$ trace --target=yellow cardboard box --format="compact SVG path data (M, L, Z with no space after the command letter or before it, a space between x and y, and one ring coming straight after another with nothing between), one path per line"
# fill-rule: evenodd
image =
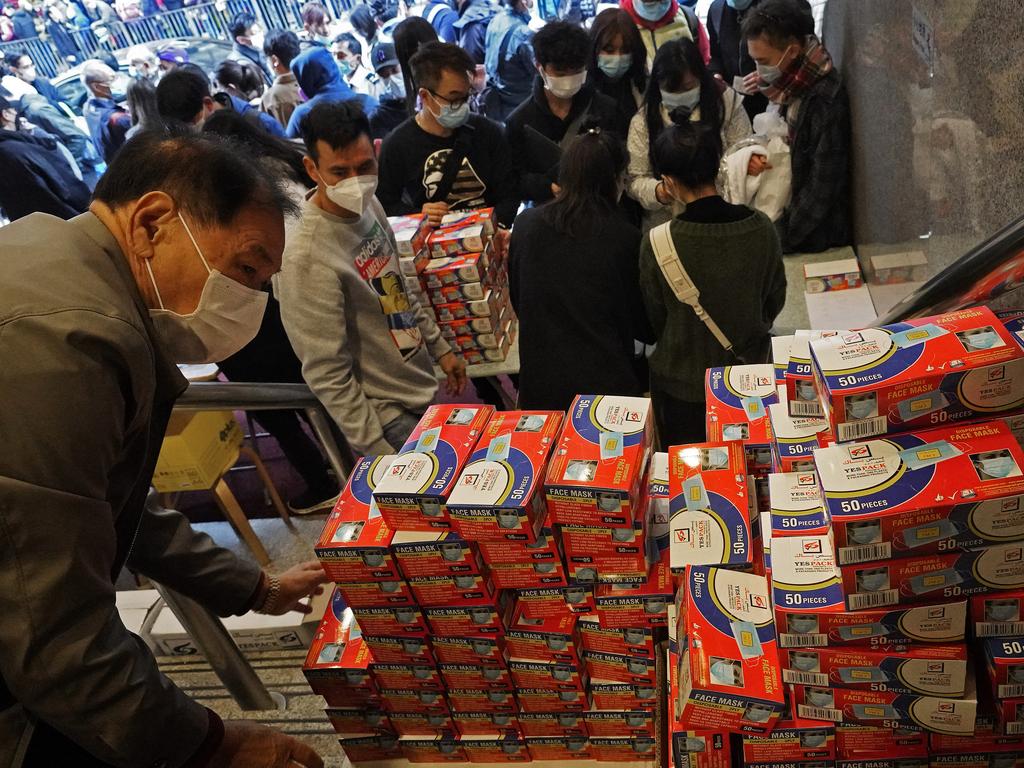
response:
M237 459L243 435L240 426L230 411L204 411L193 413L172 413L154 472L153 485L160 492L210 489L217 480Z

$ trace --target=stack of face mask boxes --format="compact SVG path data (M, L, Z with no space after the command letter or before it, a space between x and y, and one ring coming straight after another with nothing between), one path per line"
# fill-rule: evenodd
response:
M337 583L335 598L307 660L306 673L315 691L328 697L328 714L352 763L403 757L411 762L632 761L653 759L657 735L654 710L659 699L656 638L664 633L673 593L665 507L649 500L652 492L667 502L667 463L660 462L662 478L652 478L649 471L653 426L648 399L580 395L570 412L493 412L488 407L463 405L430 407L397 456L360 459L317 545L317 554ZM660 545L646 538L650 530L662 540Z
M442 333L456 351L470 364L504 361L515 336L518 323L509 301L507 263L498 257L492 242L497 227L493 208L448 213L437 228L410 234L408 251L419 245L420 257L410 266L418 277L425 300L435 311ZM413 217L403 217L403 221L391 224L397 233L414 230ZM406 246L403 240L398 243L400 251Z

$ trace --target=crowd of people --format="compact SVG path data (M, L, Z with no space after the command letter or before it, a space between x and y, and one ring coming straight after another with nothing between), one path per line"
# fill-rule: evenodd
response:
M508 260L510 294L520 320L519 406L565 410L576 393L651 394L661 442L675 444L703 439L705 368L767 360L771 328L786 299L783 253L848 245L848 104L841 78L818 37L807 0L714 0L706 25L677 0L628 0L598 13L589 28L563 19L534 28L530 0L508 0L498 13L485 0L435 1L409 15L375 4L351 12L351 29L332 36L324 6L307 5L302 32L265 28L244 8L231 21L232 55L208 73L179 50L134 52L126 79L112 61L88 60L80 69L88 136L76 145L48 123L61 106L26 54L8 56L0 86L0 202L12 222L0 230L0 246L18 255L0 265L0 356L21 366L5 380L0 432L29 443L0 472L0 493L40 525L73 505L109 516L111 525L64 532L71 562L105 553L61 600L40 603L41 613L109 600L113 587L103 579L127 562L226 613L284 609L317 584L317 574L257 575L206 542L180 532L178 516L142 504L170 405L183 386L173 363L217 362L228 379L244 381L306 381L356 454L394 453L438 394L437 366L449 395L462 393L468 373L412 279L404 277L388 216L421 214L436 225L452 210L495 208L494 258ZM109 623L86 626L90 641L49 668L0 666L0 746L21 743L38 765L75 764L74 749L115 764L205 765L225 755L248 766L238 732L161 680L145 648L124 642L124 629ZM289 502L297 514L323 509L336 499L339 485L297 415L256 414L306 480L306 491ZM44 586L29 596L20 578L0 591L0 608L12 617L47 599ZM93 676L88 700L55 701L61 678L85 665ZM219 603L205 583L161 571L193 556L189 574L207 573L227 585ZM772 184L788 185L789 195L773 216L759 209L757 192ZM780 137L787 161L761 150L760 124ZM4 706L21 707L42 737L23 736ZM0 659L19 653L23 639L0 629ZM262 733L284 759L301 752L289 739ZM91 702L106 701L102 726ZM131 679L103 670L139 669ZM100 177L90 199L89 170ZM69 424L66 413L90 414Z

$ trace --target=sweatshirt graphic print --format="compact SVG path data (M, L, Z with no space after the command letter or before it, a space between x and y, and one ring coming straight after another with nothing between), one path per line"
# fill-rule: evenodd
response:
M486 203L485 198L486 186L474 169L468 158L464 157L446 201L451 208L464 208L483 207ZM428 199L432 197L442 180L451 149L441 149L430 154L424 163L423 185Z

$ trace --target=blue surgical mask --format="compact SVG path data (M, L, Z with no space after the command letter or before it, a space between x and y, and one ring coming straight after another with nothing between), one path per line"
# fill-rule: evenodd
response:
M1016 621L1018 617L1018 608L1016 603L1008 604L990 604L987 606L988 618L993 621L1001 622Z
M638 16L648 21L653 22L661 20L668 12L672 5L672 0L662 0L658 2L649 3L638 0L632 5Z
M889 582L887 572L876 572L874 573L866 573L862 574L860 582L862 589L869 592L873 592L878 591L887 587Z
M624 75L630 70L632 63L632 54L599 54L597 58L598 67L604 75L611 79L618 79Z
M738 669L730 661L717 661L711 665L710 669L712 681L721 684L733 686L738 686L741 682L741 677Z
M974 349L987 349L996 345L999 340L998 335L993 331L984 331L972 334L966 337L967 343Z
M439 113L435 113L427 107L431 113L442 127L453 130L465 125L469 118L470 114L470 109L468 101L456 107L450 104L442 104Z
M859 400L853 400L847 399L846 406L847 417L854 420L865 419L871 417L875 414L876 405L875 401L871 399Z
M850 540L858 544L868 544L879 540L881 529L879 522L871 522L860 524L852 524L847 527L847 535Z
M731 8L738 11L743 11L750 7L753 1L754 0L726 0L726 4Z
M813 382L807 381L798 381L795 386L796 393L799 399L806 401L812 401L816 400L816 391Z
M723 439L728 441L745 439L746 431L743 424L733 424L727 425L723 428Z
M661 89L661 94L662 102L668 112L672 112L675 108L684 107L692 111L700 102L700 87L699 85L694 88L680 92L669 92Z
M813 655L804 655L790 654L790 663L793 668L802 671L809 671L814 670L818 663L817 657Z
M817 628L817 621L814 617L798 616L790 616L788 622L788 627L790 632L801 634L813 633Z
M1000 478L1007 477L1014 468L1015 465L1011 456L997 456L997 457L981 459L979 462L984 472L991 477Z
M384 79L384 90L387 95L396 100L404 100L406 96L405 84L403 78L399 73Z
M336 59L336 64L340 74L343 79L349 78L353 71L353 67L351 61L347 59L341 60Z

